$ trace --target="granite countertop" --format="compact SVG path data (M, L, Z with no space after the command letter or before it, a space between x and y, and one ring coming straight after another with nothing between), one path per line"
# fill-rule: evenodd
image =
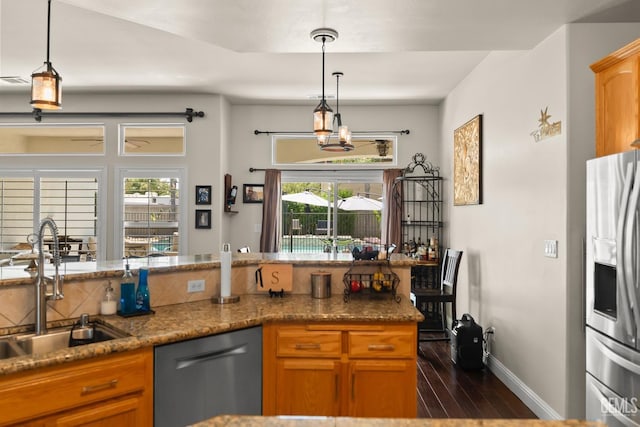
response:
M603 423L574 420L558 421L526 419L396 419L333 417L307 417L285 416L264 417L258 416L218 416L195 424L191 427L310 427L453 427L607 427Z
M330 254L321 253L232 253L232 266L249 266L261 263L293 263L297 266L312 266L330 263L335 266L349 266L353 261L353 256L349 253ZM136 270L142 267L147 267L152 272L158 272L187 271L219 267L220 263L218 254L204 254L200 255L151 257L130 259L129 263L132 270ZM125 260L118 260L114 261L82 262L63 263L59 269L60 274L65 275L65 280L84 280L82 279L121 277L125 268ZM24 270L25 265L0 267L0 285L12 286L33 283L29 273ZM415 265L418 261L403 254L391 254L390 263L394 266L408 266ZM53 275L54 267L48 264L45 268L45 274Z
M0 375L8 374L102 355L169 343L255 326L270 321L335 321L356 322L361 321L408 322L417 322L423 320L423 316L411 303L408 298L402 298L399 304L393 301L390 296L383 298L353 298L346 304L341 294L325 299L315 299L307 295L288 295L283 298L272 298L264 294L247 294L241 296L239 302L230 304L215 304L207 300L158 307L154 307L155 314L126 318L115 315L109 316L93 316L91 320L97 320L132 336L129 337L65 349L39 355L23 356L0 360Z

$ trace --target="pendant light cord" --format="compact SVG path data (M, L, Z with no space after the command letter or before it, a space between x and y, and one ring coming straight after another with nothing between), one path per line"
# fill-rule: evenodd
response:
M326 36L323 36L322 39L322 100L324 104L325 102L325 51L325 44ZM323 116L324 118L324 114L323 112Z
M49 67L50 65L50 30L51 10L51 0L48 0L48 6L47 27L47 47L46 62Z
M340 75L338 74L336 74L336 116L339 117L339 79ZM341 125L341 123L338 124Z

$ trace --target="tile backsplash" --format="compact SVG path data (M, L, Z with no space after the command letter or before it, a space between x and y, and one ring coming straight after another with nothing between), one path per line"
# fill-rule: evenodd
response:
M180 270L167 273L160 273L150 270L149 283L151 306L155 307L193 301L210 299L220 293L220 268L207 269ZM81 280L69 280L68 275L63 288L64 296L63 300L47 301L47 320L52 321L79 317L83 312L92 315L99 314L100 304L107 286L110 280L118 299L120 295L118 278L96 278ZM5 328L33 324L35 320L34 285L18 285L14 286L0 285L0 328ZM319 270L331 272L332 294L342 295L344 287L342 279L348 268L341 266L314 266L295 266L293 273L293 294L310 294L310 274ZM235 295L249 294L268 291L257 287L255 280L256 265L232 267L232 286L231 293ZM393 269L401 277L398 292L405 295L409 295L410 268ZM205 280L205 291L191 293L187 292L187 284L189 280Z

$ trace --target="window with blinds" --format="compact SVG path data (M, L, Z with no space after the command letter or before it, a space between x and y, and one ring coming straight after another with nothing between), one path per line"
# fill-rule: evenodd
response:
M1 201L0 210L0 252L8 256L19 251L29 249L30 245L27 242L27 236L34 232L34 179L30 177L25 178L0 178L0 197Z
M47 177L40 180L40 217L50 217L54 219L58 227L61 254L64 260L78 261L87 259L91 260L96 257L95 238L97 234L97 207L98 185L96 178L69 178Z
M142 257L160 255L178 255L180 211L179 206L179 177L161 177L157 178L137 177L134 178L124 178L123 211L124 226L123 231L123 255L129 257Z
M63 261L90 261L98 258L98 247L96 239L98 224L98 200L99 184L97 176L73 176L74 172L60 173L53 177L37 171L28 177L0 177L0 196L2 203L0 207L0 258L7 259L19 252L31 249L26 237L37 232L41 218L50 217L57 223L59 234L59 249ZM51 236L47 234L43 240L44 250L54 250ZM11 264L15 264L12 259Z

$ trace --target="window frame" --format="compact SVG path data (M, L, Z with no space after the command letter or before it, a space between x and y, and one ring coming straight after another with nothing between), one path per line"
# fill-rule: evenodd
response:
M187 126L183 123L118 123L118 156L123 157L185 157L187 148ZM178 153L146 152L137 153L126 150L126 132L127 128L182 128L182 151Z
M337 201L338 188L340 184L357 183L379 183L383 185L383 194L384 192L383 169L375 169L334 170L304 170L300 169L290 170L283 169L281 172L281 183L310 182L315 182L328 183L332 185L333 193L331 202L335 204ZM331 214L331 223L337 224L338 216L337 209L332 209ZM386 222L387 208L386 202L383 206L382 216L382 220ZM334 226L332 238L336 240L338 227ZM280 204L282 202L281 195L280 196ZM385 230L381 230L381 235L384 231Z
M97 260L102 261L106 260L106 250L107 246L105 241L106 237L107 222L105 211L102 207L107 205L106 172L105 168L78 169L70 169L66 168L54 169L35 168L31 169L20 169L0 168L0 177L15 178L32 178L34 182L33 193L33 217L32 221L33 233L37 233L39 228L42 217L42 212L40 204L41 194L41 178L91 178L97 180L98 196L96 201L97 205L96 218Z
M397 167L398 163L398 136L394 135L374 133L358 134L353 136L354 140L386 139L392 140L392 160L389 162L367 163L324 163L320 162L316 163L307 163L302 161L290 163L278 162L277 155L277 150L278 140L303 139L313 142L314 149L321 151L317 144L317 138L315 135L306 133L276 133L271 135L271 165L275 167L294 167L304 169L308 168L316 170L321 169L345 169L349 170L358 169L384 169ZM330 155L339 156L341 152L328 154ZM345 152L347 156L350 152Z
M35 124L23 123L0 123L0 129L5 128L32 129L64 129L68 128L72 131L83 128L102 128L102 140L103 142L101 151L91 152L74 152L76 151L46 153L42 152L26 153L0 153L1 156L24 157L40 157L45 156L66 157L64 156L72 157L81 156L102 157L106 156L106 149L107 131L105 123L51 123L43 124L39 123ZM87 136L87 140L91 138Z
M186 168L139 168L121 167L116 169L115 173L117 181L114 190L115 191L114 198L114 219L114 253L115 259L123 259L124 253L124 178L177 178L179 183L180 199L180 212L178 220L178 255L184 253L184 248L188 248L188 230L187 207L190 206L189 201L189 193L187 190L187 178Z

